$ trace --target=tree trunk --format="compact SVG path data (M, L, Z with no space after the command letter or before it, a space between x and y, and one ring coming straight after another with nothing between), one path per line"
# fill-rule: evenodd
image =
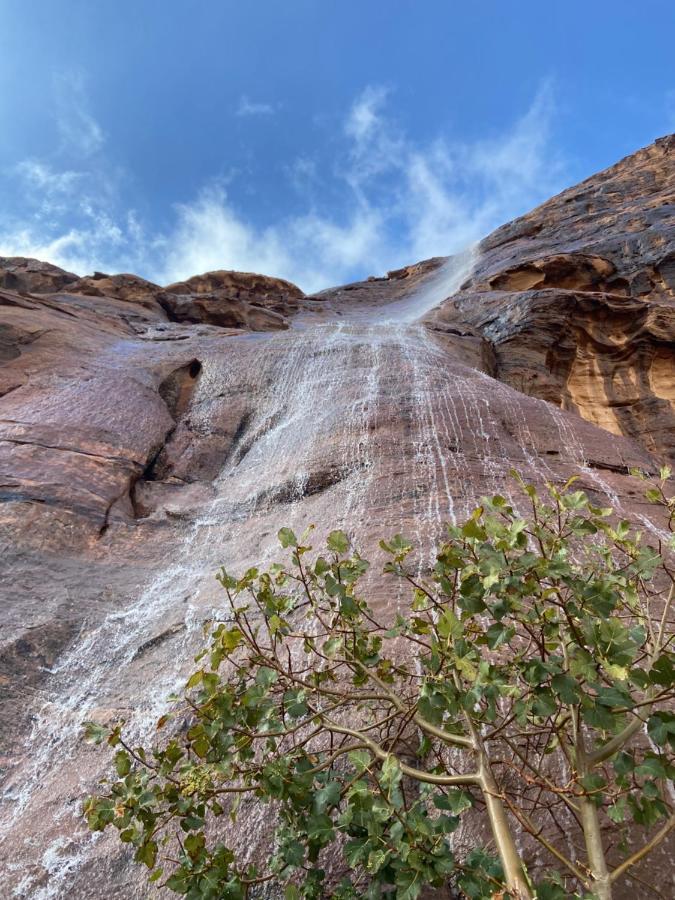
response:
M481 762L481 775L483 782L483 792L493 836L496 844L504 871L507 889L514 900L532 900L532 893L523 867L521 858L515 844L505 807L498 795L498 788L487 759L483 758Z
M589 865L593 878L592 892L601 900L612 900L612 889L609 871L607 867L602 841L602 837L597 808L590 798L583 796L580 800L580 813Z

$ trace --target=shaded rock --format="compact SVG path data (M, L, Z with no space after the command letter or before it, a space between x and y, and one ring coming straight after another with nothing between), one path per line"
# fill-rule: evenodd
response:
M260 331L279 329L288 327L288 322L281 314L239 299L235 299L215 294L185 295L166 294L162 296L162 306L173 321L189 323L203 323L225 327L237 327Z
M304 297L303 292L293 284L284 280L246 273L226 271L215 271L191 278L187 281L167 286L161 300L164 307L174 321L189 322L201 322L228 327L245 327L257 331L287 327L286 314L297 312Z
M84 294L89 296L114 298L137 304L154 312L159 312L161 308L157 299L162 290L159 286L137 276L129 274L109 275L96 272L93 276L81 278L67 286L69 293Z
M0 257L0 287L19 292L40 293L49 293L57 291L78 280L78 276L68 272L50 263L30 258L16 257Z
M615 273L615 266L604 258L569 253L540 258L524 265L516 265L490 277L488 281L490 288L494 290L514 291L550 287L582 291L609 290L612 283L618 293L628 290L628 284L612 282L611 276Z

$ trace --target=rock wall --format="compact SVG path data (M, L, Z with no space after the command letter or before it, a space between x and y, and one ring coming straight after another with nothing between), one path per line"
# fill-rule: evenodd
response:
M675 165L675 138L670 135L562 194L525 216L500 228L480 243L478 265L460 291L431 315L434 325L470 325L491 342L496 356L495 376L523 392L556 404L613 433L629 436L660 457L672 460L675 443L674 387L675 359L673 336L675 329Z
M288 282L251 274L214 271L165 288L131 275L76 276L36 260L0 259L0 524L4 629L0 638L0 755L5 791L0 830L6 890L21 898L146 897L147 889L118 846L86 835L79 817L79 800L100 775L101 757L80 740L82 719L124 716L139 734L148 733L169 692L180 685L206 620L222 613L222 599L212 574L222 562L235 569L272 557L277 528L318 523L318 538L331 527L346 527L375 562L377 538L403 530L429 548L446 520L466 515L484 492L510 493L513 466L537 482L580 474L582 487L659 534L663 523L649 521L631 466L652 472L675 451L673 139L659 141L492 234L469 257L435 259L308 297ZM254 847L259 828L254 809L241 847ZM393 611L399 599L381 592L378 603Z

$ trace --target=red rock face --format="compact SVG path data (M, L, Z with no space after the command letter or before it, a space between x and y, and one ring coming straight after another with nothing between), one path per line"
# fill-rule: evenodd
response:
M67 272L47 262L21 257L0 257L0 287L19 292L44 292L57 291L78 280L78 276Z
M295 285L282 280L254 274L225 271L217 271L191 278L186 282L174 284L167 287L160 301L172 318L182 322L202 322L222 326L245 327L257 331L275 330L288 327L288 315L297 313L304 295Z
M496 358L495 376L518 390L548 400L613 433L634 438L652 453L672 460L675 443L675 352L672 345L675 326L675 255L673 233L675 226L675 136L660 140L600 174L567 191L522 218L500 228L480 244L478 261L471 278L429 318L439 325L457 323L474 327L493 344Z
M1 751L6 793L0 825L6 891L21 897L145 897L148 889L117 845L88 837L79 820L79 800L101 774L102 757L81 741L81 720L126 717L135 733L148 735L168 693L179 686L201 637L201 623L224 610L213 574L222 562L235 569L274 558L276 529L317 523L317 541L332 527L345 527L375 563L377 539L396 531L406 531L426 548L419 565L426 566L444 521L465 515L485 492L512 493L511 467L537 482L580 474L582 487L637 520L647 514L631 466L653 472L674 450L673 281L673 141L665 139L488 236L471 257L426 262L307 298L287 281L218 271L163 288L131 275L77 277L32 260L0 260L0 534L3 550L4 627L0 643ZM242 847L255 848L256 811L239 837ZM380 607L395 611L400 600L373 584Z

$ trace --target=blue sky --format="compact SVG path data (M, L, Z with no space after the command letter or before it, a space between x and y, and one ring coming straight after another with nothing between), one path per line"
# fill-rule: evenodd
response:
M453 3L449 0L133 0L0 0L0 255L36 255L75 271L131 271L164 283L214 268L254 270L289 278L310 291L460 249L498 225L675 128L675 4L670 0L611 0Z

